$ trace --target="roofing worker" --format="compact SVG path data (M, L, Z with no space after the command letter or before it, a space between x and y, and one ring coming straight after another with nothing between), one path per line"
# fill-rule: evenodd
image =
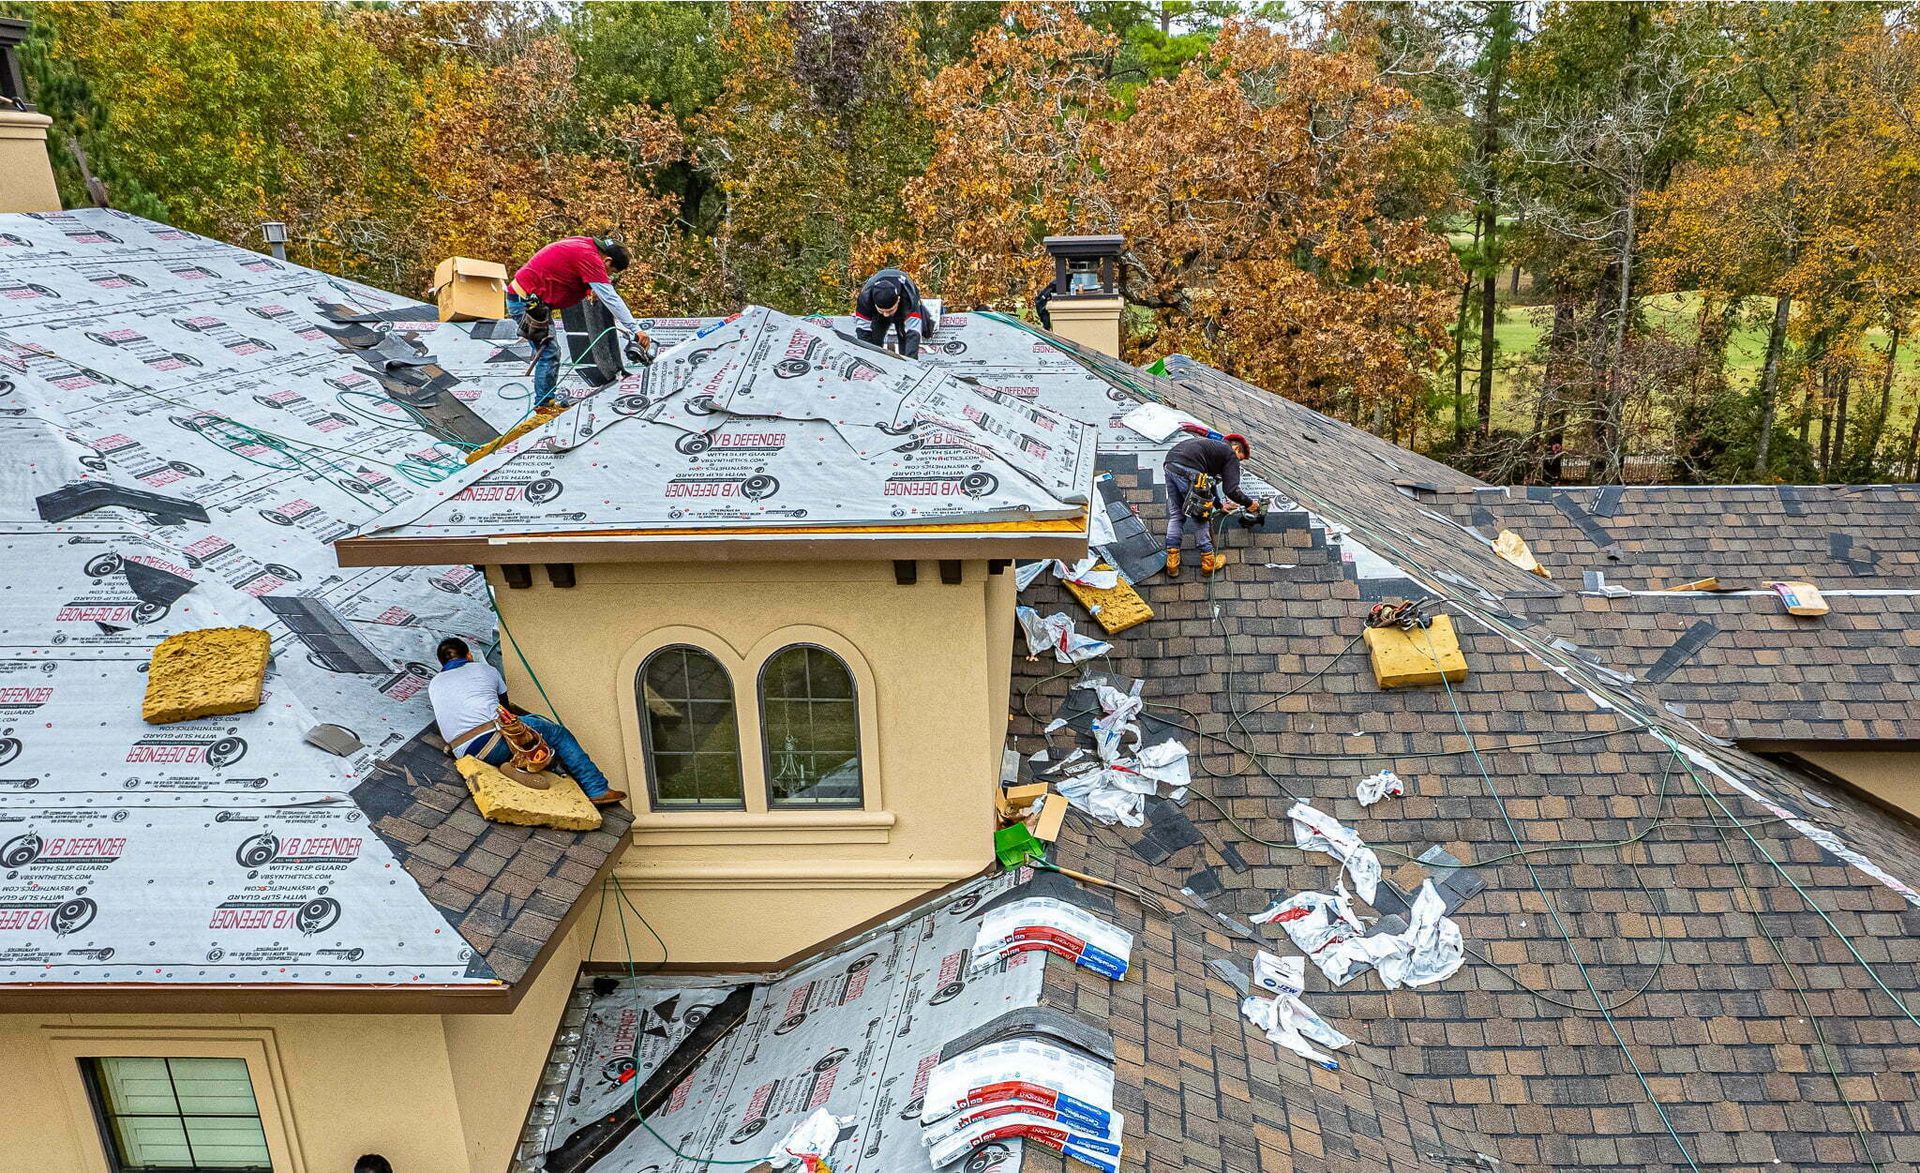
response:
M642 366L650 362L651 338L641 329L612 283L613 275L626 270L631 256L624 246L610 238L568 237L541 248L515 274L507 287L506 310L519 323L522 334L534 345L534 407L544 407L554 401L560 352L552 333L554 315L595 296L610 313L629 360Z
M504 708L549 744L560 763L595 806L614 805L625 798L624 792L609 788L608 780L570 731L556 721L525 711L508 700L504 679L490 664L473 659L468 645L456 636L441 640L436 651L441 671L427 686L438 730L455 758L471 754L496 767L510 763L513 754L505 736L500 734L498 709Z
M872 345L883 346L889 328L897 332L899 353L905 358L917 358L921 337L932 337L936 324L924 305L918 287L907 274L897 269L885 269L868 278L859 291L854 312L857 338Z
M1256 514L1260 506L1240 488L1241 462L1250 455L1250 445L1245 436L1233 433L1216 438L1212 435L1196 435L1175 445L1166 456L1163 469L1168 491L1168 522L1166 538L1167 571L1170 576L1179 574L1183 528L1190 522L1194 527L1197 548L1202 552L1201 572L1209 576L1225 565L1225 556L1213 550L1211 529L1205 520L1187 516L1188 502L1202 476L1206 478L1201 495L1211 494L1213 504L1227 512L1244 507Z

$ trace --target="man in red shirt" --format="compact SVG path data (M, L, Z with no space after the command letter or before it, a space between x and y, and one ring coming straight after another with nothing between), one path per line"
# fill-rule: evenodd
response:
M650 362L651 338L640 328L612 283L612 274L624 271L631 264L627 248L610 238L568 237L541 248L516 272L507 289L506 308L534 347L534 407L547 406L554 401L560 350L552 335L552 316L594 296L611 314L629 360L644 365Z

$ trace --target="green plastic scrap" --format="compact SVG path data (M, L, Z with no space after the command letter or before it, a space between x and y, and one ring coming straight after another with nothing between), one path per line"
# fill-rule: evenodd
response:
M1011 870L1031 861L1044 858L1045 844L1033 836L1031 830L1022 822L1001 829L995 833L994 842L996 856L1003 869Z

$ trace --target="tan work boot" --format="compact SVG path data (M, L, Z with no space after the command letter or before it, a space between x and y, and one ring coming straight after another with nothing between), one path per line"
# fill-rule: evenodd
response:
M626 797L625 792L617 789L610 789L599 796L590 796L589 801L596 806L611 806L622 802Z
M1177 549L1171 549L1166 552L1166 572L1170 577L1179 575L1181 564L1181 552Z
M1228 561L1223 553L1207 552L1202 555L1200 568L1203 575L1210 576L1222 568Z

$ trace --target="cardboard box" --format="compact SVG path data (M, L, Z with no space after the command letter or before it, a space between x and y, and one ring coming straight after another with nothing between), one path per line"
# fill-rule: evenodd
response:
M498 263L462 257L449 257L437 266L431 291L437 303L441 321L471 321L506 317L504 300L508 276L506 268Z

